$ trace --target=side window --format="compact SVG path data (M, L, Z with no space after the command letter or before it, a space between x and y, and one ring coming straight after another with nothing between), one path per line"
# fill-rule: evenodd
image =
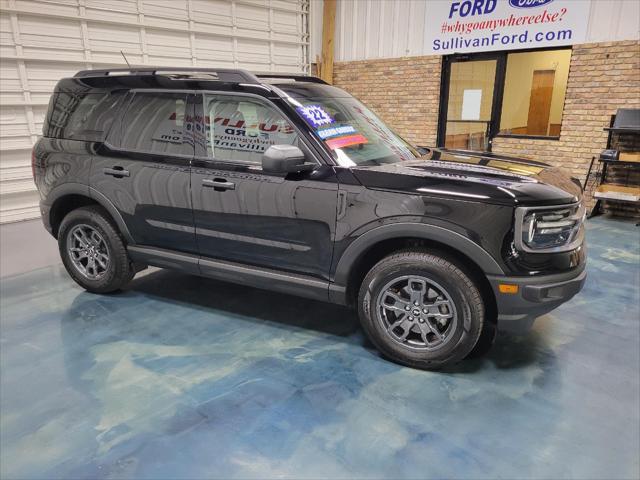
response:
M255 99L222 95L214 95L204 94L205 121L207 132L207 153L209 157L216 159L257 165L261 164L262 154L272 145L298 145L299 135L287 119L274 107Z
M49 112L43 128L44 135L49 137L89 141L103 141L105 134L113 122L120 100L124 96L124 92L81 93L75 92L57 92L50 103Z
M178 93L148 92L136 92L125 112L120 125L118 124L120 136L116 133L110 137L122 137L116 145L124 150L164 154L178 154L191 155L193 151L193 145L185 129L186 94Z

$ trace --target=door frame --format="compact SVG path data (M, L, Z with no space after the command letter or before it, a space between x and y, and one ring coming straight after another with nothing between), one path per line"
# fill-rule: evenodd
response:
M444 144L446 132L447 112L449 93L449 83L451 64L457 62L484 60L497 60L492 105L492 111L489 128L488 143L488 151L491 152L493 140L496 137L539 139L550 140L559 140L560 136L544 136L513 134L499 134L508 55L511 54L546 51L563 50L572 50L572 45L562 46L503 51L494 51L445 55L443 57L441 73L439 109L437 133L437 148L444 148Z
M279 269L275 265L257 262L246 257L242 259L221 257L212 255L201 242L200 237L211 238L201 232L208 228L201 219L203 214L195 210L199 209L205 212L216 212L215 208L205 209L196 200L195 196L202 187L197 177L212 176L227 177L234 182L253 182L258 183L265 178L274 177L281 179L280 184L297 183L303 186L308 181L324 182L328 185L335 185L335 207L329 210L333 216L331 223L335 225L339 198L340 186L335 168L321 151L313 142L314 136L302 118L297 118L295 110L288 112L289 107L282 99L265 97L254 93L216 90L201 90L194 101L195 115L202 131L206 132L206 110L205 95L211 95L220 98L234 98L243 97L270 108L277 112L288 121L299 137L299 145L308 161L318 163L314 171L291 174L264 172L260 164L210 156L206 148L206 139L203 145L197 144L191 171L191 189L195 235L200 257L200 266L205 275L214 275L217 263L224 261L236 265L241 269L246 270L246 266L260 270L277 272L286 271L288 276L306 278L305 282L315 282L327 291L325 282L330 278L331 272L329 263L324 271L310 269L297 271L291 267ZM329 259L333 254L335 247L335 228L330 232ZM225 232L240 237L249 235L242 232ZM253 215L243 208L237 216ZM253 237L273 242L273 238L259 237L259 232ZM239 202L246 202L232 191L230 195L235 195ZM236 213L219 209L226 214L236 215ZM252 284L248 276L244 283ZM308 288L314 287L310 283L306 283ZM222 192L216 192L219 199ZM297 214L291 220L298 219Z
M128 196L134 199L133 206L124 204L122 200L108 194L97 180L103 178L100 174L104 167L110 167L115 163L127 162L136 169L129 174L118 177L110 182L121 190L134 190L140 179L138 175L146 169L150 169L163 175L171 171L185 176L184 188L190 188L191 166L194 153L194 148L184 148L190 144L184 139L187 135L186 119L194 114L191 99L194 91L186 89L151 88L132 88L125 95L116 109L116 117L105 135L104 141L98 143L97 150L93 155L89 177L89 186L93 195L100 195L110 202L122 218L132 242L138 244L145 243L144 238L152 238L153 242L147 243L150 247L165 249L179 245L174 250L190 253L197 251L193 229L192 215L193 203L190 191L185 206L175 202L165 205L158 204L156 195ZM123 144L123 136L125 128L130 125L125 121L136 95L152 95L154 94L170 97L182 96L185 103L185 118L182 129L184 151L180 153L149 150L134 150ZM155 219L145 209L137 213L137 207L144 204L145 198L154 209ZM173 217L158 214L182 208L177 220ZM143 222L134 222L131 213L132 207L136 212L135 218ZM183 228L174 228L177 223ZM175 238L168 240L167 234Z
M482 53L464 54L456 54L444 56L443 61L440 90L440 100L437 139L437 147L444 148L446 134L447 114L449 99L449 89L451 68L451 64L460 62L496 60L496 67L493 90L492 109L488 131L487 151L491 152L492 142L499 129L505 72L506 72L506 52L480 52Z

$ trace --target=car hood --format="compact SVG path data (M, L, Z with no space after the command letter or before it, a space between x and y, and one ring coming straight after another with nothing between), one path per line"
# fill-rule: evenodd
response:
M419 159L377 166L360 166L352 167L352 172L363 185L369 188L471 200L508 205L545 205L571 203L581 200L582 190L578 183L560 169L539 162L487 153L464 152L434 149L427 155Z

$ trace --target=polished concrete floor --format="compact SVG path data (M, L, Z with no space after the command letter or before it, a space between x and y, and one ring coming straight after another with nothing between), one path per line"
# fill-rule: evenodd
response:
M539 320L528 337L501 337L489 357L463 363L447 372L431 373L404 368L381 359L363 338L353 314L343 308L165 271L151 271L133 281L129 290L119 295L99 296L81 291L57 264L1 279L0 478L476 478L638 478L640 442L640 229L622 221L598 218L588 222L589 280L583 292L569 303Z

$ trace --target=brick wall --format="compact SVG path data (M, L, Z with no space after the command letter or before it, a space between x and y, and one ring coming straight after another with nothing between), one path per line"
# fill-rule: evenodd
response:
M410 142L419 145L435 145L438 119L441 69L441 57L437 56L410 57L335 63L334 68L334 85L343 88L362 101L395 130Z
M610 117L619 108L640 108L640 42L634 41L575 45L573 49L560 136L559 140L496 138L493 143L493 151L527 157L563 167L573 176L584 180L592 157L606 147L607 135L603 128L609 126ZM359 98L410 142L435 146L437 130L442 56L427 56L347 62L339 62L334 67L334 83Z
M576 177L584 181L592 157L600 154L607 144L607 133L603 129L609 126L611 116L619 108L640 108L640 42L626 41L610 43L584 44L574 46L572 54L560 136L559 140L546 140L495 138L493 144L493 151L503 153L525 156L562 167ZM588 188L589 207L594 203L591 198L592 188Z

